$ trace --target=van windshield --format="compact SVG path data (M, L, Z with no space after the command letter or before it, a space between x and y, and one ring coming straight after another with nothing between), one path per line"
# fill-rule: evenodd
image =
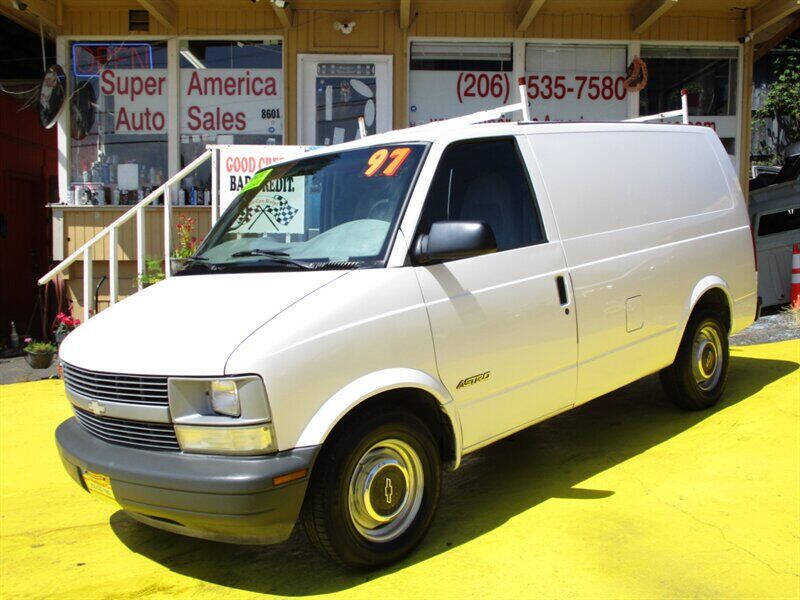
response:
M275 270L280 269L349 268L383 266L403 206L426 148L426 144L389 144L302 158L257 172L222 216L182 273L187 274L220 270L249 269Z

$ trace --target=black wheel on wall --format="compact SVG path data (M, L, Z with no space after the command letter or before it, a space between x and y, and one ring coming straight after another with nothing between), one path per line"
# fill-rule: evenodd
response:
M311 542L331 559L351 569L372 569L395 562L410 552L421 540L431 524L439 498L441 483L441 461L437 445L431 432L423 422L411 413L393 410L348 421L324 447L314 467L301 514L304 529Z
M689 410L699 410L711 407L718 402L723 392L728 373L729 363L729 348L728 333L719 314L712 310L698 310L690 319L683 337L674 363L660 372L660 378L664 389L671 401L680 407Z

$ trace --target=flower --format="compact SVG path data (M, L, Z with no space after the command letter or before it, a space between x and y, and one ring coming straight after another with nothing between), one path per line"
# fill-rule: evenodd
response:
M65 334L81 324L81 320L74 318L69 314L63 312L59 312L54 319L54 331L57 333Z
M23 339L24 343L28 344L32 342L32 338L31 337L27 337Z
M175 258L187 258L194 255L197 247L198 239L191 235L194 229L195 223L195 219L191 217L181 216L177 225L178 233L178 242L172 256Z

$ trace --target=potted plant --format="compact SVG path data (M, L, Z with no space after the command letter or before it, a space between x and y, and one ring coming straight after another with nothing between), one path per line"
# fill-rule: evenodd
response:
M145 288L158 282L164 279L165 275L161 267L161 260L150 258L146 258L145 263L145 269L143 274L138 277L138 280L141 284L142 288Z
M197 238L192 235L195 223L192 217L181 216L177 225L178 235L178 245L171 257L171 272L175 272L183 268L186 260L195 254L197 246Z
M44 341L35 341L30 338L26 338L24 349L27 363L34 369L45 369L49 368L57 351L57 347L53 343Z
M56 327L54 330L56 344L59 345L69 333L82 323L79 319L75 318L63 312L59 312L55 318Z

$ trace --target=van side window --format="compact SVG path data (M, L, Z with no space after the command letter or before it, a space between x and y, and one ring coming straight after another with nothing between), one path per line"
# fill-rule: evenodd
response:
M800 229L800 207L774 213L766 214L762 214L759 219L758 230L757 232L758 236L763 236L786 232Z
M447 148L442 156L428 194L418 228L418 233L428 233L433 222L453 220L482 221L491 226L500 252L545 241L539 216L530 182L513 138L496 138L453 143Z

